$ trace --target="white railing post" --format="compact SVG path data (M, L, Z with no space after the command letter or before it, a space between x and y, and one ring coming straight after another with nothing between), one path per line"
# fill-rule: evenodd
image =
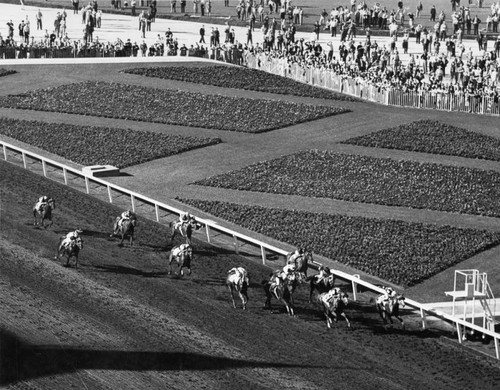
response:
M63 176L65 185L68 185L67 170L64 166L63 168Z
M210 232L210 228L208 224L205 224L205 228L207 240L208 243L211 243Z
M158 222L160 221L159 212L159 208L158 204L155 203L155 211L156 221Z
M422 322L422 327L423 329L427 329L426 313L424 309L421 306L420 311Z
M111 204L112 202L112 195L111 188L108 184L107 189L109 201Z
M44 177L47 177L46 165L45 160L42 159L42 166Z
M354 301L357 301L357 284L353 279L352 281L352 285L353 297ZM360 279L360 275L358 274L353 274L355 275L351 275L355 278Z
M135 198L133 194L130 195L131 199L131 203L132 211L135 212Z
M89 180L88 176L85 176L85 177L86 193L88 194L90 193L90 189Z
M236 254L239 254L239 246L237 238L237 236L233 234L233 246L234 244Z
M266 263L266 253L265 249L263 245L260 246L261 250L262 262L264 266Z
M5 144L4 143L3 148L4 160L7 161L7 149Z
M457 334L459 343L462 344L463 340L462 335L462 331L461 326L457 321L456 326Z
M27 168L26 157L26 156L25 152L22 152L23 165L25 169Z

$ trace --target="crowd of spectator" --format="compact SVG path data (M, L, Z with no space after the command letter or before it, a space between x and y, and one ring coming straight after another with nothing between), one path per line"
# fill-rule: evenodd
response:
M403 0L398 0L397 9L389 10L378 2L370 6L365 2L350 1L350 5L334 7L330 12L323 10L315 24L309 41L295 39L296 27L294 13L297 8L292 6L290 0L269 2L269 12L263 14L259 11L263 2L256 8L252 0L242 1L247 11L238 16L248 21L247 45L249 52L261 52L275 58L286 58L289 64L297 63L304 67L316 67L327 69L340 76L354 78L359 82L373 84L383 88L393 88L405 91L426 92L436 92L498 97L500 90L500 35L488 35L498 31L498 19L500 15L500 1L491 5L485 28L480 28L482 22L477 15L472 16L470 7L460 5L460 0L452 0L450 18L443 9L438 15L435 5L430 8L429 17L434 27L428 28L414 22L417 17L422 17L423 5L419 1L414 13L403 6ZM332 37L340 36L340 45L336 49L331 42L326 48L319 43L321 30L328 30ZM380 45L371 37L373 28L389 30L390 42L386 45ZM257 18L262 21L263 43L254 46L252 40L253 22ZM466 50L463 41L464 34L475 35L480 56L474 56L471 50ZM421 48L420 54L410 54L408 62L402 63L400 53L407 55L411 37ZM493 45L488 47L489 40ZM356 39L361 35L361 40Z

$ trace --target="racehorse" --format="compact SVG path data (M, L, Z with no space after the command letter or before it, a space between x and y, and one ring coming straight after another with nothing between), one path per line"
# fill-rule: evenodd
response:
M83 241L81 237L79 237L75 240L71 240L68 245L61 246L61 244L64 237L61 237L57 253L55 258L56 260L63 255L67 256L67 263L63 266L68 267L71 257L75 257L75 268L78 268L78 259L79 253L83 248Z
M246 310L246 305L249 299L247 292L249 284L249 280L247 272L243 267L235 267L228 271L226 279L226 285L228 286L231 296L233 306L236 310L236 306L234 298L234 291L237 291L240 297L242 304L243 310Z
M264 283L264 288L266 296L265 308L271 308L271 298L274 297L285 305L287 312L290 316L294 316L294 310L293 293L303 279L302 273L294 272L287 273L284 279L280 278L277 273L281 273L281 271L275 271L271 276L270 280Z
M191 262L193 257L193 253L192 248L189 244L183 244L174 248L170 251L169 260L169 269L168 274L170 275L172 271L172 262L174 261L177 263L178 271L177 275L179 272L182 277L184 274L183 268L187 268L190 276L191 274Z
M381 317L384 323L384 327L388 326L387 325L388 321L393 325L392 316L396 317L400 322L402 330L405 326L403 319L400 316L399 309L405 307L405 297L402 295L397 295L393 297L387 297L386 295L382 295L377 298L376 303L377 310Z
M178 233L185 238L187 244L191 245L191 239L193 230L198 230L203 226L194 219L196 218L191 218L187 221L181 223L177 220L170 222L169 226L172 232L171 237L171 241L173 244L173 240L176 234Z
M36 207L33 207L34 225L36 226L38 223L38 218L40 218L40 225L44 228L50 227L53 223L52 218L52 211L56 208L54 199L50 198L49 198L47 202L47 203L42 206L40 212ZM49 220L51 222L46 226L44 226L44 222L45 220Z
M291 259L293 252L288 253L286 257L286 264L289 265L294 265L295 267L295 271L302 273L307 277L308 263L313 261L312 252L308 251L305 252L300 256L295 259L296 260Z
M121 240L119 244L122 247L124 239L128 235L129 237L129 242L132 247L133 243L134 232L137 220L136 215L131 215L130 219L126 219L119 224L121 217L119 216L115 219L114 228L113 234L110 235L111 238L115 235L121 235Z
M346 320L348 328L351 328L351 324L346 314L345 313L345 309L348 303L348 294L343 291L339 288L333 288L328 292L320 294L319 299L323 307L324 313L326 317L327 324L327 328L330 329L334 320L336 323L339 315L343 317Z
M307 278L306 279L310 284L310 289L309 302L312 303L312 297L315 290L319 295L327 292L334 288L335 276L336 275L332 274L329 268L321 266L319 269L320 273Z

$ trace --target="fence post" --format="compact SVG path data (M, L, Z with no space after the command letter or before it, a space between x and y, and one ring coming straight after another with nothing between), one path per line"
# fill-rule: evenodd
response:
M206 224L205 227L207 239L208 244L209 243L211 243L210 232L210 228L208 224Z
M421 306L420 310L422 322L422 328L425 329L427 328L426 316L426 312L425 311Z
M23 165L25 169L27 168L26 157L26 156L25 152L22 152Z
M46 166L45 160L42 160L42 166L44 177L47 177Z
M233 236L233 242L235 249L236 254L239 254L239 249L237 237L234 234Z
M111 188L108 184L107 189L109 201L111 204L112 202L112 197Z
M262 262L264 266L266 263L266 252L264 246L261 245L261 250Z
M353 280L352 279L352 283L353 297L354 301L357 301L357 283ZM353 277L359 279L360 279L360 275L358 274L354 274Z
M3 148L4 160L7 161L7 149L5 144L4 143Z
M158 204L155 203L155 211L156 221L158 222L160 221L159 214L159 208Z
M134 195L131 194L130 197L131 195L131 201L132 211L135 212L135 199Z
M86 191L88 195L90 192L89 184L89 180L88 176L85 176L85 179Z
M64 166L63 169L63 176L65 185L68 185L67 172L67 170Z

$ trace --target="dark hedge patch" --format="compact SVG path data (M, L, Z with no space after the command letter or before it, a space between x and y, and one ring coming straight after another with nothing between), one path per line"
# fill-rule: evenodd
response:
M84 82L80 83L33 91L23 94L0 97L0 107L6 107L80 114L170 124L255 133L267 131L338 114L349 111L343 108L302 104L272 100L227 97L218 95L205 95L198 93L150 88L117 83L97 82Z
M307 151L252 165L239 170L202 180L194 184L232 189L344 200L348 201L426 209L490 216L496 217L500 216L500 176L498 172L409 161L396 161L392 159L343 154L326 151Z
M0 68L0 77L5 76L12 74L17 73L15 70L11 70L2 68Z
M457 156L469 158L475 158L500 161L500 139L490 136L484 135L432 120L421 120L395 127L381 130L368 135L352 138L341 143L372 147L405 150L420 152Z
M189 67L183 66L176 67L156 67L125 69L122 72L131 74L204 84L222 87L257 91L288 95L300 96L324 99L351 101L358 101L360 100L342 94L295 81L289 78L271 74L263 71L241 67L219 66Z
M45 150L82 165L103 165L107 164L122 168L152 160L176 154L189 150L219 143L221 140L217 138L197 138L193 137L165 135L156 133L114 128L51 123L0 118L0 133L10 137Z
M183 202L213 215L254 231L295 246L304 246L316 253L367 273L400 285L408 286L414 285L500 242L500 233L476 230L399 221L335 215L241 205L223 202L188 199L178 199Z

